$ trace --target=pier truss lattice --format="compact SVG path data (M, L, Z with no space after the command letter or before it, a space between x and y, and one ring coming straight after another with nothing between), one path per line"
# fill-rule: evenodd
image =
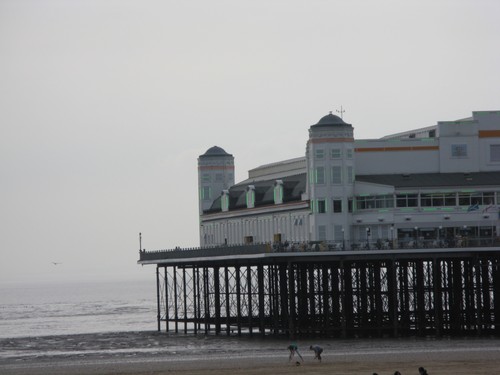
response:
M280 334L289 336L360 337L372 337L420 335L500 335L500 249L469 251L465 249L451 251L447 250L438 253L418 252L380 252L325 254L318 253L300 257L293 254L265 254L261 257L206 258L148 261L156 263L158 315L158 330L184 332L226 334Z

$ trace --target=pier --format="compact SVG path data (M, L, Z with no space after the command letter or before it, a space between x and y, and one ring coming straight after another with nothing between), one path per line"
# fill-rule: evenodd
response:
M500 247L487 243L482 247L377 249L359 250L345 250L333 248L286 249L273 247L268 244L255 244L192 249L179 249L155 251L140 251L139 265L156 265L157 299L157 327L159 331L224 335L282 335L292 338L309 336L346 338L365 337L500 335Z

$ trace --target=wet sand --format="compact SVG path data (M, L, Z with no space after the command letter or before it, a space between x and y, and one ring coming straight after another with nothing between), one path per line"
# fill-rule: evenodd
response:
M312 374L321 375L325 374L350 375L367 374L392 375L397 369L403 375L418 375L418 366L426 367L429 375L486 374L500 374L500 340L492 339L424 340L332 340L320 342L325 348L322 364L313 359L313 353L307 349L313 341L302 341L298 344L305 362L296 367L295 360L288 362L287 340L250 340L235 338L170 337L166 335L147 333L114 333L101 335L59 336L31 339L24 338L0 340L0 374L7 375L30 374L37 375L78 375L120 375L162 375L179 374L212 375Z

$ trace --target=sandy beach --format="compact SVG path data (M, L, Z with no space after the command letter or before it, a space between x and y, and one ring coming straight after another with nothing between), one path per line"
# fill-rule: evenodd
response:
M59 374L80 375L113 374L141 375L182 374L207 375L318 374L356 375L367 374L392 375L397 369L403 375L418 375L418 369L421 365L428 370L428 374L469 374L500 374L500 341L493 339L413 340L332 340L321 342L325 349L321 363L313 359L313 352L307 349L313 341L306 340L299 343L304 362L297 366L295 359L289 362L286 347L288 340L252 340L228 338L170 337L165 335L145 333L135 334L122 333L96 336L88 335L53 337L36 341L37 350L26 349L31 345L27 339L5 340L0 348L0 373L4 375L32 374L37 375Z
M452 358L446 358L441 354L424 353L410 356L401 355L393 356L382 355L372 356L353 356L349 358L336 359L326 356L322 363L315 362L308 358L299 367L285 358L274 359L248 358L182 361L143 360L105 361L86 362L78 361L41 363L28 365L16 364L0 367L1 373L5 375L34 374L47 375L52 374L85 375L108 374L146 375L175 374L209 375L216 374L231 375L292 374L314 374L318 375L327 374L348 375L363 374L370 375L374 373L392 375L396 369L403 375L412 374L418 375L418 367L424 365L430 375L435 374L451 375L464 374L490 375L500 373L500 360L499 351L493 352L483 352L463 353Z

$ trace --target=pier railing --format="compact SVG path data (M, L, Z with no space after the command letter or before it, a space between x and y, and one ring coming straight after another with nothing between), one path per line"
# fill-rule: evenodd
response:
M500 239L495 237L489 237L487 238L466 238L441 240L435 239L428 240L410 239L406 239L402 241L394 240L385 240L354 242L348 241L316 241L296 243L294 242L290 243L286 242L282 243L259 243L232 245L217 245L208 247L190 248L179 248L149 251L143 250L139 251L140 255L139 262L143 261L177 259L231 256L271 253L290 252L303 252L361 250L359 251L374 250L399 250L401 251L413 249L438 249L447 248L451 249L489 247L496 247L500 246Z
M246 245L221 246L179 249L177 248L165 250L145 251L140 251L140 261L163 259L176 259L195 258L229 256L256 254L261 254L267 252L271 252L272 248L270 244L250 244Z

